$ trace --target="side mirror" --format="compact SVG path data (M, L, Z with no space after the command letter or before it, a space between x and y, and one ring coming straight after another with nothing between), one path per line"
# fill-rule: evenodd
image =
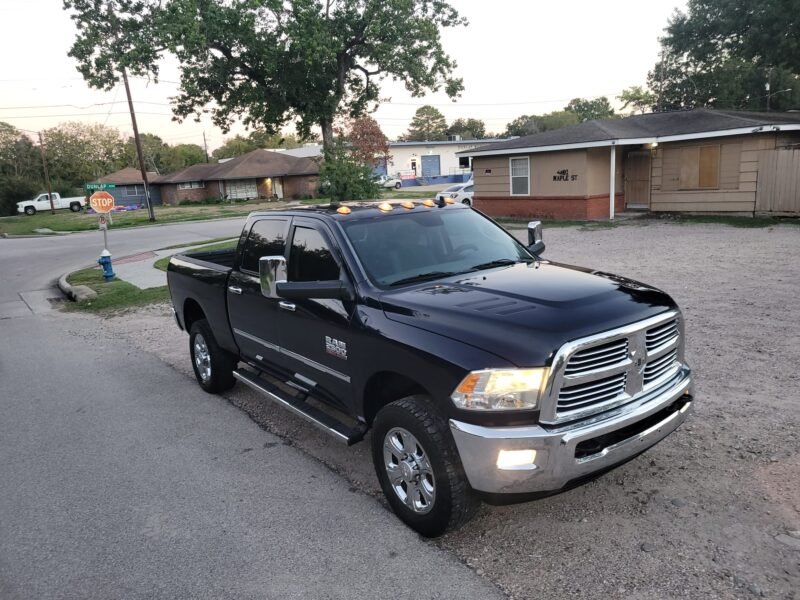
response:
M278 298L277 285L280 282L285 282L287 278L286 261L285 257L281 256L266 256L259 259L259 274L261 291L263 296L270 298Z
M528 250L534 254L541 254L545 249L545 245L542 236L542 225L541 221L532 221L527 224L528 238Z

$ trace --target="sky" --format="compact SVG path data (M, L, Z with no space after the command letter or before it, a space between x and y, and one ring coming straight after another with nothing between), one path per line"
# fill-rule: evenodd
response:
M489 132L501 133L509 121L523 114L539 114L562 109L571 98L607 96L612 101L626 87L645 84L647 73L658 59L658 39L675 9L685 10L685 0L547 0L450 0L469 21L469 26L442 31L443 48L457 61L456 75L464 79L465 91L455 103L441 93L413 99L400 81L384 80L381 97L387 99L373 115L389 138L394 140L407 129L417 107L433 103L449 121L461 117L483 119ZM90 89L75 68L75 61L67 56L75 35L75 28L60 0L0 0L0 20L3 32L0 41L0 120L29 131L39 131L66 121L97 122L115 127L128 136L132 130L122 85L109 93ZM169 143L202 143L205 131L210 151L222 144L225 138L247 131L238 123L226 135L209 121L174 123L169 104L176 91L179 75L175 61L164 59L159 85L145 80L131 80L140 133L155 133Z

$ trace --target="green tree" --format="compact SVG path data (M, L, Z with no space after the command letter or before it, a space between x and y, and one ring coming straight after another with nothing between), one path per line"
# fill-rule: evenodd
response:
M248 139L240 135L237 135L232 138L229 138L224 141L223 145L213 151L212 156L216 161L227 158L233 158L251 152L259 147Z
M117 129L99 124L88 124L77 122L68 122L46 130L43 133L46 146L49 174L53 180L60 180L73 187L81 187L86 183L116 170L124 161L124 145Z
M373 178L372 168L353 157L349 149L342 140L337 140L332 148L326 155L320 169L320 192L330 196L332 202L373 199L378 197L379 189Z
M167 146L166 150L162 158L162 173L172 173L180 170L192 165L206 162L205 150L196 144L179 144L174 146Z
M447 130L447 135L460 135L464 139L482 139L486 138L486 128L483 120L472 118L458 118L451 123Z
M124 68L135 74L158 76L158 58L167 50L178 60L181 82L173 111L179 119L209 111L214 122L226 131L235 118L273 134L289 121L294 121L300 137L308 137L313 126L320 126L325 147L332 148L334 119L339 115L358 116L379 101L379 81L388 77L401 81L414 97L442 89L453 98L463 90L462 80L453 76L456 64L443 50L439 30L467 23L446 0L165 0L63 0L79 30L69 55L77 59L79 70L91 86L111 90Z
M41 168L41 162L40 155L30 138L8 123L0 122L0 176L10 176L38 178Z
M407 141L440 141L447 139L447 125L445 117L439 110L432 106L428 105L424 105L417 109L406 133L402 138Z
M389 141L374 118L368 115L364 115L350 121L346 135L349 154L355 161L372 168L379 162L386 165L391 158L389 151Z
M301 147L304 141L294 134L286 134L281 132L275 133L269 133L262 129L257 129L249 134L247 138L256 148L273 149L279 148L290 149Z
M534 134L540 132L536 122L537 117L534 115L521 115L507 124L504 134L505 137L521 137Z
M570 101L564 109L564 111L569 111L575 113L578 117L579 122L590 120L596 120L613 118L615 114L611 106L607 97L603 96L595 99L575 98Z
M631 108L633 113L643 114L652 111L656 105L658 96L647 89L640 86L633 86L623 90L617 98L623 102L623 109Z
M0 215L17 215L17 210L16 203L25 200L30 200L43 190L41 182L35 178L12 175L10 176L0 176Z
M576 125L580 123L580 119L576 112L564 110L565 111L556 111L535 117L536 123L538 130L542 132L561 128Z
M785 110L795 107L800 100L800 40L797 36L800 24L793 16L797 11L796 1L766 0L756 3L739 0L690 0L686 12L677 12L670 20L662 41L662 57L648 76L648 85L658 96L657 106L661 110L703 106L732 109L765 110L768 106L774 110ZM765 87L768 82L771 89L769 99Z
M147 171L161 173L168 172L165 168L164 162L170 152L170 148L158 135L147 133L141 133L140 138L142 149L142 153ZM124 166L139 169L139 163L134 138L130 136L124 146Z

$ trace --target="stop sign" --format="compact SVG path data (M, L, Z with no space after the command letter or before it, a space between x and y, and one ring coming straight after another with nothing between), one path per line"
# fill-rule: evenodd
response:
M108 213L114 208L115 202L114 197L109 193L105 191L98 191L93 193L89 199L90 205L93 210L98 213Z

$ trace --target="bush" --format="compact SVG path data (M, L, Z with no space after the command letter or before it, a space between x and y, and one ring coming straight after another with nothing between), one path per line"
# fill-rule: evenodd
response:
M41 185L38 181L16 176L8 176L6 177L0 177L0 214L5 215L13 215L17 214L16 202L33 199L37 194L41 192Z
M347 151L341 143L337 143L331 151L327 152L320 170L320 182L318 190L321 195L330 196L332 202L373 199L378 197L380 189L373 179L372 170L368 167L350 157Z

